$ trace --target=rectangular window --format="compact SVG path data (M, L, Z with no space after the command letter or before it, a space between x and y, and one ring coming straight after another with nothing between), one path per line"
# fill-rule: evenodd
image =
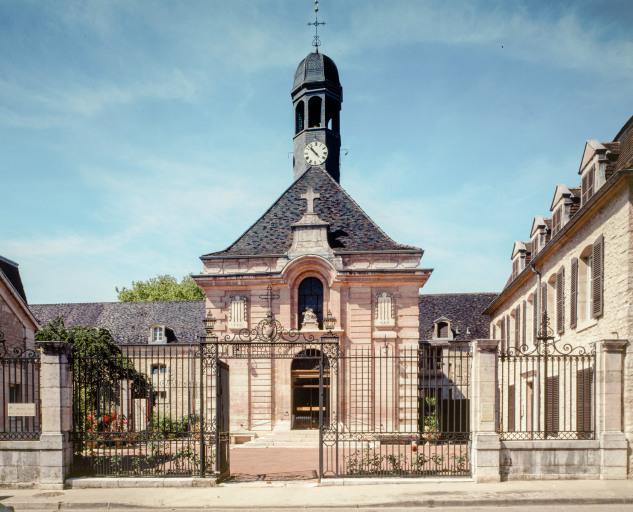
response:
M229 316L229 327L234 328L247 328L246 301L246 297L242 296L236 296L231 298Z
M21 388L20 384L9 384L9 403L20 403L21 401Z
M161 343L164 339L164 331L163 327L159 326L157 326L152 329L152 341L155 343Z
M167 367L163 364L153 364L151 367L151 375L154 376L161 375L165 375Z

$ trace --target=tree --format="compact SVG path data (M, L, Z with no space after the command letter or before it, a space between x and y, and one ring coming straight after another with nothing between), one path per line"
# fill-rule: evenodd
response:
M118 295L118 300L122 302L155 301L171 300L176 301L199 300L203 299L204 295L202 291L190 276L185 276L179 283L175 277L168 275L161 275L144 281L133 281L131 287L115 288Z
M110 423L111 412L116 404L117 391L122 381L128 381L134 396L147 396L149 385L147 377L136 370L133 363L123 352L106 329L100 328L78 326L67 328L62 317L57 317L41 328L34 337L39 341L66 341L72 345L72 362L73 378L75 382L74 399L79 401L79 415L83 420L83 428L89 431L92 426L104 427L103 418L107 418L106 423Z

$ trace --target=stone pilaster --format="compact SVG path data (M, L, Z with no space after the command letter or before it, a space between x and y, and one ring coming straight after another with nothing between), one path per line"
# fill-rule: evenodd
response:
M597 419L596 432L600 443L601 479L627 479L627 458L628 444L623 431L623 418L624 356L628 340L600 340L596 345L597 364L596 387L596 413Z
M40 387L42 419L42 430L40 438L40 488L47 489L62 489L72 460L72 445L70 439L70 433L72 429L72 377L70 363L70 346L67 342L55 341L36 342L38 347L42 350L41 360Z
M500 482L500 442L497 430L497 352L498 340L475 340L472 344L473 353L471 415L472 447L472 465L473 477L476 482Z

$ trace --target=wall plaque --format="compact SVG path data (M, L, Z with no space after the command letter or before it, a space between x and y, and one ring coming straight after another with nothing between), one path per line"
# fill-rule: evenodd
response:
M8 403L8 416L23 416L34 417L36 414L36 410L35 403Z

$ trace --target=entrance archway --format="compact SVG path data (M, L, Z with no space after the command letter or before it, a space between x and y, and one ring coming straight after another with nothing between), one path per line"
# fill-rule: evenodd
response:
M318 349L306 349L297 354L293 360L291 366L292 424L291 429L319 429L319 368L321 353ZM329 424L330 396L330 373L328 360L324 357L323 372L323 424Z

